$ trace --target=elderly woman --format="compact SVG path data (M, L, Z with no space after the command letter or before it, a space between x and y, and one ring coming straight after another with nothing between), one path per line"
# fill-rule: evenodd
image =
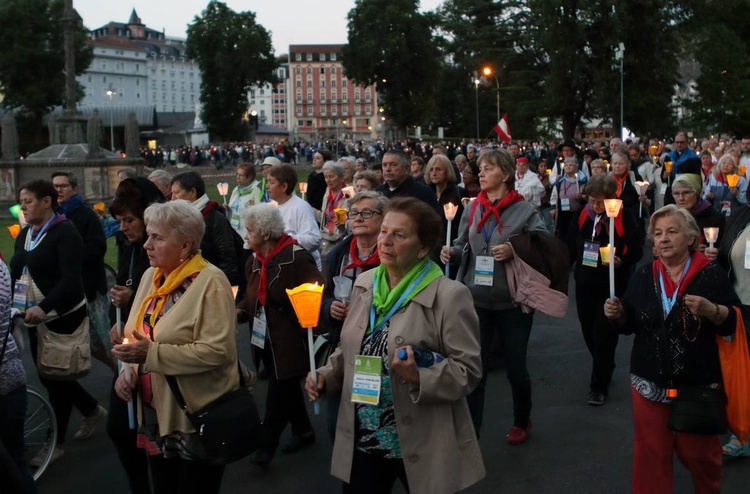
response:
M461 260L465 273L460 281L469 287L480 322L483 374L480 383L468 399L474 425L478 435L482 424L488 356L494 335L498 332L505 354L508 378L512 391L514 414L513 424L507 436L508 444L515 445L527 440L531 427L531 382L526 363L526 354L534 314L525 314L511 299L504 263L512 258L514 252L508 241L511 236L530 231L547 232L546 227L534 208L514 188L515 164L510 153L504 150L488 150L480 155L478 163L481 169L479 176L482 191L462 215L458 237L451 248L443 247L440 256L442 261ZM464 261L461 256L463 251L468 258Z
M129 241L122 255L124 260L119 266L115 284L110 290L109 294L112 304L110 312L110 325L114 326L116 322L116 309L120 309L123 324L127 321L137 289L145 272L151 265L144 245L147 239L144 212L150 204L164 201L163 195L154 183L141 177L121 181L115 192L115 196L109 207L110 214L118 221L121 231ZM113 386L110 396L109 413L107 421L107 433L114 444L119 458L127 476L131 492L149 492L148 477L142 474L148 468L146 455L137 445L137 431L129 429L127 403L118 397ZM111 335L118 342L117 330Z
M20 192L21 209L28 226L24 228L16 238L13 256L10 263L11 275L14 282L14 307L24 313L24 321L29 331L29 343L34 361L37 361L38 325L44 324L48 331L61 334L73 334L86 324L87 312L81 272L83 245L82 238L73 224L62 215L56 214L58 193L51 182L37 179L22 186ZM68 425L73 406L85 417L74 437L82 440L91 436L96 426L106 417L107 413L87 391L75 380L68 381L52 380L40 375L39 380L48 390L50 402L55 412L58 430L57 441L51 461L55 461L64 455L63 446L66 439ZM38 468L47 451L43 451L31 460L30 465Z
M580 211L584 205L582 193L584 192L585 185L587 181L587 176L583 172L578 170L578 160L574 157L564 158L563 165L563 174L555 182L551 196L551 209L550 213L556 222L556 232L559 238L566 240L568 233L568 228L574 218L578 217Z
M430 206L415 198L397 198L390 201L378 238L379 267L357 277L341 335L341 343L324 367L318 370L317 384L308 373L306 389L310 398L342 394L332 461L332 474L344 482L343 493L388 493L397 479L412 493L453 493L467 488L484 477L485 471L465 398L481 377L477 318L471 303L471 294L465 287L442 276L440 268L428 258L440 238L440 218ZM378 396L373 399L357 385L368 366L375 371L368 378L374 381ZM433 365L419 367L414 358L418 351L435 357Z
M595 159L590 163L591 175L592 177L599 174L607 174L607 167L602 159Z
M167 382L167 376L174 377L190 411L196 411L239 387L238 359L235 338L236 317L231 287L221 270L204 260L199 249L203 237L204 223L200 213L187 202L178 200L163 204L153 204L146 209L144 215L147 239L144 245L151 266L144 274L138 287L124 331L129 343L120 342L112 349L115 356L133 367L130 382L122 372L115 383L116 394L124 401L131 400L136 390L140 432L139 445L147 450L153 493L182 492L198 493L219 492L224 469L209 462L199 435L179 406Z
M337 163L340 163L343 168L343 178L344 182L349 184L353 183L354 179L354 175L357 170L355 169L357 161L355 157L345 156L339 159Z
M671 402L687 387L722 389L722 378L716 336L731 336L735 330L736 316L732 306L739 304L737 298L726 282L727 273L717 264L709 261L698 249L700 234L697 224L689 212L670 204L655 212L650 221L648 235L660 255L656 260L638 270L632 279L623 298L607 299L604 306L605 315L618 324L622 333L635 335L631 357L631 391L635 433L632 485L634 493L651 492L671 492L673 488L673 457L675 453L691 474L697 492L719 492L721 480L721 444L718 435L705 435L672 431L668 426Z
M201 176L195 172L183 172L172 178L172 200L185 200L191 203L201 214L204 220L204 235L199 246L203 258L221 269L227 277L231 285L239 285L241 281L241 259L238 258L234 243L236 233L232 228L223 210L219 204L210 200L206 192L205 184Z
M355 194L363 191L373 191L379 184L377 177L373 171L369 170L365 170L359 171L354 175L354 180Z
M713 208L728 217L747 205L747 199L746 195L748 188L748 183L746 178L738 175L737 167L735 158L732 155L728 154L723 156L719 161L714 172L710 176L705 194L705 198L709 200L712 204ZM738 181L734 187L730 186L728 176L730 175L737 175Z
M435 154L429 161L425 170L425 175L424 180L436 195L437 201L441 208L450 203L459 206L455 218L460 218L463 212L463 205L461 201L462 196L461 191L456 185L456 179L455 172L451 163L447 156L440 154ZM456 238L458 231L459 221L453 221L452 225L451 238ZM447 227L447 220L443 216L443 232Z
M309 369L306 334L300 326L286 291L305 283L322 283L323 279L311 254L303 248L289 235L284 232L284 223L279 210L271 205L258 205L248 211L246 221L247 236L246 240L255 253L255 259L246 266L246 274L248 281L245 297L237 307L239 319L252 321L252 340L270 377L263 424L267 431L267 443L252 455L251 463L266 468L272 459L283 431L290 422L292 429L292 439L281 448L283 453L293 453L315 442L315 436L306 409L299 381Z
M462 188L466 191L466 195L472 198L477 196L481 190L481 187L479 183L479 168L475 161L468 161L467 165L462 172Z
M285 232L292 237L313 256L319 269L321 268L321 259L319 250L321 245L321 233L315 218L315 213L310 205L294 194L294 189L297 183L297 173L293 166L285 163L271 167L268 172L267 187L271 200L276 201L284 223Z
M324 195L321 209L319 214L320 234L322 239L321 254L323 259L346 234L345 222L339 222L335 210L344 207L346 198L343 189L346 185L344 178L344 169L341 163L337 163L330 161L323 165L323 174L327 187Z
M672 184L672 194L675 204L678 208L687 210L694 218L698 226L700 234L699 249L704 252L706 251L705 240L703 236L704 229L708 227L715 227L719 228L718 238L715 246L720 246L723 237L726 220L725 216L716 210L712 208L710 203L704 199L701 199L702 183L701 176L697 174L685 173L676 176ZM710 259L716 259L717 250L706 252Z
M615 353L618 340L617 332L604 314L603 307L609 291L609 273L608 264L603 263L600 257L600 247L609 245L609 220L605 208L605 200L615 198L617 184L610 175L600 174L592 177L587 184L588 203L569 226L567 242L571 255L571 262L575 262L576 306L583 337L593 361L589 386L588 404L596 406L604 403L615 366ZM615 219L615 294L621 296L625 292L632 270L643 254L635 219L630 212L621 207L619 215Z

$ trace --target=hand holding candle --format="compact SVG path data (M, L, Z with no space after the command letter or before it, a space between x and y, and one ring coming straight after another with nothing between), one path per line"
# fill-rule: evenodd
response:
M452 221L454 219L457 212L458 206L451 203L448 203L443 206L445 216L447 220L446 237L446 247L450 248L451 237ZM449 262L445 262L445 276L449 276L449 272L450 266Z
M313 382L317 382L317 376L314 353L314 346L312 330L318 325L320 310L322 299L323 285L305 283L295 288L285 290L291 302L301 327L307 328L308 344L308 349L311 377ZM315 416L320 414L320 405L317 400L313 402Z
M605 203L606 213L609 219L609 245L614 246L615 234L615 222L622 206L622 200L616 199L608 199L604 201ZM615 297L615 279L614 270L615 266L614 259L614 247L610 255L609 270L610 299Z

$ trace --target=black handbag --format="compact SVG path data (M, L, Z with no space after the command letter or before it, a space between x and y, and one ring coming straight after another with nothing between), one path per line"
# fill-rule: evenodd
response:
M246 457L261 445L261 421L252 395L245 386L240 368L240 388L225 394L199 410L190 413L174 376L165 376L177 402L186 415L198 434L207 454L208 462L215 465L225 465Z
M726 433L728 426L726 415L726 407L727 399L723 390L697 386L683 386L678 389L677 397L672 400L668 425L669 429L676 432L704 435L717 435Z

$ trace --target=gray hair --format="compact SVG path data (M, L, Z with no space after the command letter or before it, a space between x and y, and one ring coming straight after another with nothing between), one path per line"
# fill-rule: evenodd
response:
M170 232L173 239L178 243L188 241L193 243L193 247L190 252L191 255L199 250L205 229L205 224L201 214L197 209L188 202L184 200L174 200L174 201L163 203L155 203L149 206L144 212L144 221L147 226L152 223L164 227Z
M629 155L622 151L617 151L617 152L611 154L610 162L613 163L615 157L619 156L623 159L624 159L627 165L630 166L630 160Z
M160 186L165 187L171 185L172 176L165 170L159 169L155 170L149 174L148 179L156 183Z
M654 230L657 220L667 217L673 216L679 219L681 231L686 232L691 239L691 242L688 247L691 253L698 249L701 233L695 219L689 211L678 207L674 204L670 204L659 209L650 218L647 237L653 244L654 240Z
M468 165L468 160L466 156L462 154L458 154L457 156L456 154L455 160L454 160L457 165L460 163L467 163Z
M379 184L377 177L373 171L369 170L365 170L355 173L353 178L354 184L361 179L367 180L372 187L373 191Z
M351 199L348 200L348 206L351 207L361 201L365 199L371 199L377 201L377 211L383 212L387 206L388 202L388 198L378 192L371 190L367 190L356 193Z
M247 221L253 221L255 229L261 236L268 236L270 240L276 240L282 236L285 232L285 226L284 221L278 208L272 205L263 203L253 206L248 209L245 216Z
M331 170L335 172L339 177L343 177L345 171L343 165L337 162L328 161L323 165L322 170Z
M342 156L338 161L339 163L343 161L349 163L353 167L357 160L353 157L349 156Z
M128 178L134 178L138 177L137 172L134 168L130 167L124 167L117 171L118 176L121 173L125 175L127 179Z
M563 160L563 162L566 166L568 164L572 164L575 165L578 169L579 164L578 159L575 157L568 157Z

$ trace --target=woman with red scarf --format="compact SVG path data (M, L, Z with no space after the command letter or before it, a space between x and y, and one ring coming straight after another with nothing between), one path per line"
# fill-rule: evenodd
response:
M632 484L632 493L673 492L673 457L675 453L692 476L696 493L718 493L721 489L722 449L719 435L707 435L672 431L668 425L670 417L670 403L688 387L723 390L722 374L716 337L734 335L736 318L734 307L740 303L727 280L727 273L698 250L700 235L697 224L689 212L670 204L660 209L651 217L648 234L660 256L650 265L644 266L635 273L622 300L615 298L607 299L604 306L605 315L618 324L621 334L635 334L631 356L631 392L635 431Z
M493 337L497 333L502 342L507 370L507 377L511 384L514 409L513 425L507 436L508 443L514 445L526 441L531 427L531 381L526 365L527 347L533 320L533 314L525 314L514 303L510 296L504 263L512 258L513 252L508 240L512 235L532 231L547 232L546 227L533 206L514 189L515 163L509 152L501 149L489 151L481 155L478 161L481 192L465 209L461 219L458 237L451 248L443 247L440 257L443 262L462 260L456 280L464 283L471 291L480 323L483 370L483 377L478 386L467 398L477 436L482 423L488 357Z
M322 240L321 251L321 256L324 260L328 253L339 243L346 233L345 224L339 221L335 213L335 210L343 207L347 198L344 193L343 189L346 185L344 178L344 167L340 162L336 163L329 161L324 164L322 170L327 187L324 195L319 218L320 232Z
M343 276L351 279L353 283L360 274L381 265L377 249L377 241L388 199L379 193L372 191L363 191L356 194L348 202L348 224L352 235L348 236L329 253L325 262L325 280L323 298L321 306L321 323L329 329L328 342L332 350L338 346L342 325L348 313L348 300L340 300L334 297L334 277ZM329 435L333 438L335 433L340 397L334 397L329 395L327 399L327 422Z
M284 223L278 208L267 204L255 205L247 211L246 220L247 233L246 241L255 253L254 259L246 265L247 287L245 298L238 306L238 319L249 321L252 331L251 341L269 374L269 380L263 424L267 431L268 443L252 455L251 463L266 468L272 459L283 431L290 422L292 429L292 439L281 448L283 453L292 453L314 443L315 437L307 412L299 380L309 371L306 334L300 326L286 291L305 283L323 283L322 277L311 254L297 244L295 240L284 232Z

